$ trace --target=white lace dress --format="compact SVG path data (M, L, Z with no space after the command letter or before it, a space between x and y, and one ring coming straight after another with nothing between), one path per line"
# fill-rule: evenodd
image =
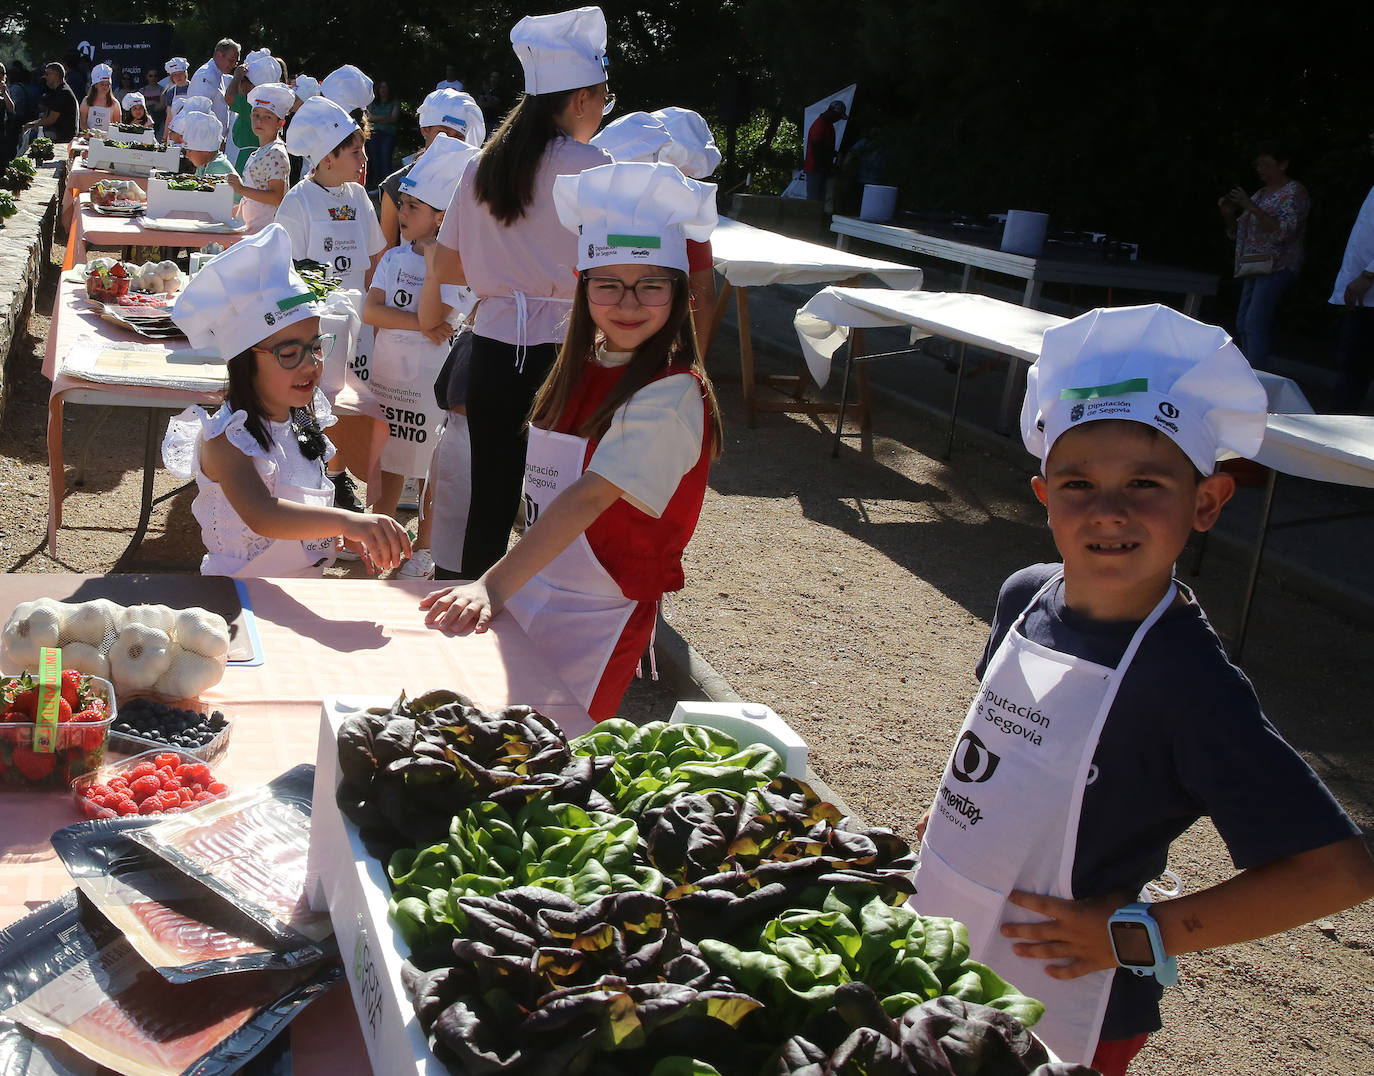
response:
M295 503L333 505L333 487L326 477L324 464L334 455L334 446L327 441L324 457L310 461L304 455L289 422L265 422L272 444L265 450L246 428L246 414L224 404L212 415L195 405L170 419L161 453L167 470L181 479L195 478L199 490L191 509L201 526L207 553L200 566L201 574L251 577L272 576L318 576L333 557L335 540L332 536L304 541L264 537L252 531L233 508L220 485L207 477L200 468L200 449L205 441L221 435L252 460L270 495ZM322 428L330 427L336 421L323 395L317 389L312 406Z

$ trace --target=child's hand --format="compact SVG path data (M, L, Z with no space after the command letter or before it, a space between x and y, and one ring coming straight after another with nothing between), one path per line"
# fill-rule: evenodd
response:
M420 602L420 608L428 611L425 622L429 626L451 634L463 634L470 630L480 634L487 630L493 616L501 610L502 603L493 598L482 581L447 588L427 594Z
M370 570L389 570L397 567L411 555L411 543L407 531L394 519L387 515L348 513L344 528L345 547L362 551Z
M923 813L916 824L916 836L918 843L922 842L930 819L931 809L927 808Z
M243 189L243 183L239 176L232 173L226 174L226 182L236 194L241 194Z
M1108 920L1113 913L1134 899L1131 893L1120 893L1074 901L1015 890L1009 896L1011 903L1048 917L1044 921L1032 923L1003 923L1001 930L1003 937L1023 939L1012 947L1018 956L1064 962L1045 965L1046 974L1058 979L1073 979L1092 972L1116 967L1117 963L1110 939Z
M438 326L428 329L422 329L423 334L434 344L447 344L454 330L445 322L441 322Z

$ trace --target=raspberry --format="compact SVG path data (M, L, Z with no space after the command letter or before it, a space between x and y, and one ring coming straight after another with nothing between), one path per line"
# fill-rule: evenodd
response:
M163 810L179 807L182 802L177 790L163 790L154 797Z
M121 816L135 815L139 813L139 805L131 798L126 796L117 797L112 808Z
M199 803L207 801L215 797L210 792L206 791L199 791L194 794L194 802Z
M206 786L206 792L212 795L218 795L227 792L227 786L220 781L214 781Z
M191 789L183 786L178 792L178 795L182 805L194 802L194 794Z
M156 775L147 775L134 781L129 790L131 796L136 802L143 803L148 797L161 791L162 784Z
M160 778L175 777L175 772L173 767L165 765L159 765L154 774Z
M85 796L92 799L103 799L107 797L111 794L111 789L107 785L97 783L87 786L84 793Z
M163 777L161 781L161 786L162 790L176 791L182 787L182 781L174 775L170 777Z
M204 784L211 780L211 772L207 764L201 763L195 764L185 764L176 768L177 775L185 781Z
M129 773L130 777L134 779L145 776L155 774L157 767L151 760L145 760L133 768Z
M163 809L158 801L157 796L150 796L138 806L138 814L143 815L158 813Z
M182 764L183 760L180 756L170 753L161 753L155 756L154 762L159 769L165 766L167 767L174 768L178 765Z

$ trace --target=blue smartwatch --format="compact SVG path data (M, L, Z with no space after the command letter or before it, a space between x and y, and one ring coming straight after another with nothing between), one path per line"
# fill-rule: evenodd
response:
M1118 965L1138 976L1153 975L1162 986L1174 986L1178 979L1177 960L1166 955L1159 927L1150 912L1150 905L1143 903L1134 903L1117 910L1109 919L1109 934Z

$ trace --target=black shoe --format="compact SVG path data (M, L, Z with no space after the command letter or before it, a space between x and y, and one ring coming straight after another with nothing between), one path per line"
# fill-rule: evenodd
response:
M346 470L329 476L335 490L334 506L353 512L362 513L364 508L358 497L356 484Z

